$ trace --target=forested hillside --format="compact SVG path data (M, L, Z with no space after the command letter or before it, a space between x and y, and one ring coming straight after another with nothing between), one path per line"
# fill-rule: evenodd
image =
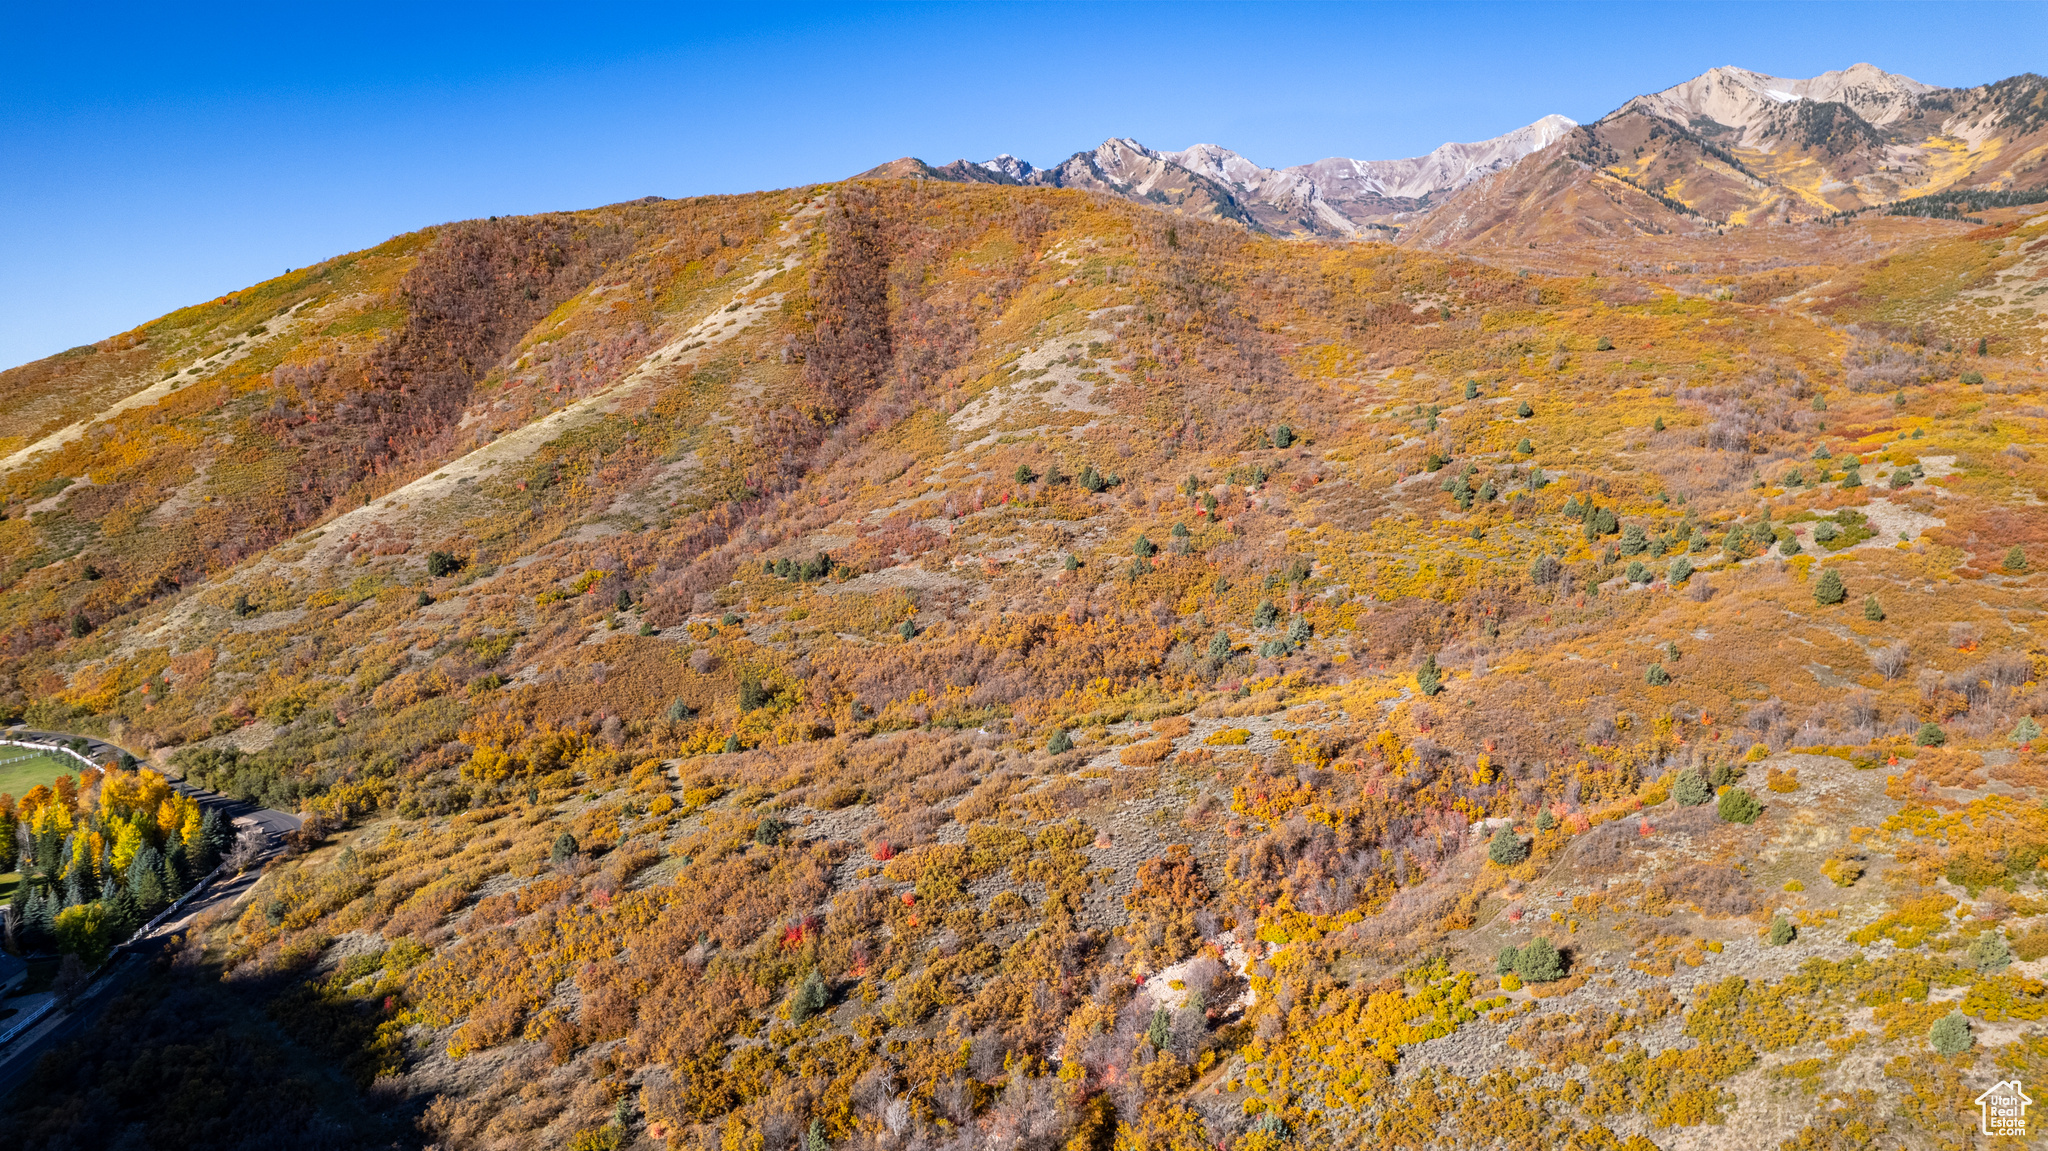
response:
M16 404L0 491L0 688L33 727L105 735L167 773L311 818L245 903L196 923L160 970L15 1096L22 1146L842 1147L1973 1147L1975 1095L2001 1078L2048 1082L2048 918L2040 567L2048 562L2039 299L2026 293L2048 218L2005 206L1986 222L1894 218L1631 238L1620 230L1569 252L1284 241L1080 191L885 179L441 226L286 276L0 377ZM131 861L53 849L21 886L78 907L125 884ZM4 818L105 824L151 775L0 804Z

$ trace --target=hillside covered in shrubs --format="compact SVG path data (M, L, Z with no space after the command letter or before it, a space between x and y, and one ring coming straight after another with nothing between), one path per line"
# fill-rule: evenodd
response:
M195 922L146 982L40 1068L14 1106L23 1146L213 1145L674 1148L1976 1147L1974 1096L2000 1079L2048 1083L2048 749L2039 749L2048 555L2048 374L2012 316L1977 325L1898 269L1997 266L2048 243L2048 218L1998 208L1987 223L1878 217L1775 229L1772 245L1659 235L1655 253L1562 272L1375 243L1287 242L1079 191L880 180L437 227L271 281L0 377L19 398L0 478L0 703L35 728L104 736L148 763L0 803L24 850L19 947L66 947L68 907L164 897L231 842L167 795L162 773L309 818L246 901Z

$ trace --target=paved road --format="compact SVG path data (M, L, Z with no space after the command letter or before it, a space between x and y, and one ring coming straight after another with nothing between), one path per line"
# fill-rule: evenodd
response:
M109 1001L143 974L168 941L195 916L207 910L242 899L261 875L261 864L284 847L284 837L302 824L299 816L264 808L177 780L170 781L175 790L219 811L239 826L254 827L265 835L260 860L239 876L224 876L182 908L175 918L122 945L106 973L82 995L69 1011L54 1012L25 1034L16 1037L0 1049L0 1098L6 1098L23 1082L43 1053L85 1033ZM10 738L58 743L81 737L16 728L6 730ZM90 755L101 758L120 755L124 749L93 737L86 737Z
M176 918L121 946L105 974L85 992L69 1011L56 1011L0 1051L0 1100L10 1095L25 1082L44 1053L87 1033L107 1005L149 971L151 963L163 952L171 937L183 930L193 917L216 907L232 904L246 896L260 877L261 866L254 866L239 876L224 877L183 907Z

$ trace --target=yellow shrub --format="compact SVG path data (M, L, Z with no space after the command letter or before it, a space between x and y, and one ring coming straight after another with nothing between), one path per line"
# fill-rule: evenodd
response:
M1222 729L1209 735L1202 742L1209 746L1242 746L1248 742L1251 734L1246 728Z
M1126 766L1148 766L1162 762L1172 752L1172 741L1167 739L1156 739L1124 747L1119 753L1119 761Z

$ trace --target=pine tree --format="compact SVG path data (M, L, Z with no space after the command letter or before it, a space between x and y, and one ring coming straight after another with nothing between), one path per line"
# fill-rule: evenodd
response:
M556 864L560 864L576 855L581 847L572 832L565 830L555 840L550 851L550 862Z
M54 941L56 918L60 909L57 895L54 891L46 888L33 897L25 921L30 930L34 948L47 946Z
M182 897L189 888L190 882L186 874L185 851L183 844L174 838L169 849L164 853L162 875L169 901L173 902Z
M1916 745L1926 747L1939 747L1946 744L1946 732L1936 723L1931 720L1923 723L1915 737Z
M1846 597L1846 590L1839 574L1835 569L1829 567L1815 584L1813 595L1817 604L1824 606L1836 605L1842 603Z
M1868 595L1864 601L1863 610L1864 618L1869 621L1877 622L1885 619L1885 613L1875 595Z
M1515 961L1515 972L1524 982L1531 983L1551 982L1561 978L1564 973L1562 957L1556 947L1546 938L1539 936L1518 950Z
M1433 653L1426 656L1424 661L1417 673L1418 690L1426 697L1433 696L1442 690L1441 673Z
M1712 789L1705 778L1696 769L1688 768L1678 773L1672 789L1673 799L1682 806L1698 806L1707 802L1712 796Z
M1982 932L1970 945L1967 952L1970 963L1982 973L1988 974L2002 970L2013 962L2013 954L2003 934L1995 929Z
M1528 848L1514 833L1509 826L1503 825L1491 839L1488 849L1488 856L1491 861L1502 866L1512 866L1520 863L1526 859L1529 853Z
M201 836L216 856L225 855L232 846L234 839L234 835L230 822L222 817L217 809L209 808L202 819Z
M1975 1044L1968 1019L1958 1011L1952 1011L1934 1024L1930 1030L1929 1038L1934 1051L1945 1056L1953 1056L1967 1050Z
M102 901L107 909L107 924L110 938L117 942L127 940L143 925L145 919L131 892L125 885L112 883L110 892Z
M2008 737L2009 742L2024 744L2030 743L2041 735L2041 729L2032 716L2023 716Z
M163 877L163 856L155 847L144 846L129 863L127 882L137 903L146 915L154 915L168 904L169 898Z
M828 989L819 971L813 968L792 995L790 1006L790 1017L793 1022L801 1024L824 1010L829 1003Z
M1774 917L1769 927L1768 936L1769 943L1773 946L1783 946L1792 942L1796 936L1796 927L1782 915Z
M1743 789L1732 787L1721 793L1717 808L1718 817L1725 822L1748 824L1753 823L1763 810L1761 803L1750 793Z
M1074 744L1066 728L1057 728L1047 741L1046 750L1051 754L1058 755L1072 750Z
M1652 686L1663 686L1670 684L1670 675L1660 663L1651 663L1645 672L1645 683Z

